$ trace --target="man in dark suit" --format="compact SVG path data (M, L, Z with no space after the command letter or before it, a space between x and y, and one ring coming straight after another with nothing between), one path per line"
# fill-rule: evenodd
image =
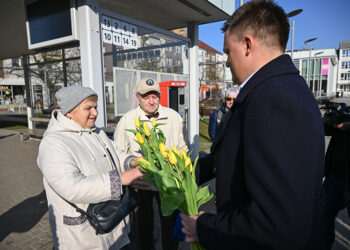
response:
M238 83L241 89L223 124L222 128L213 143L211 151L216 167L217 214L201 213L197 216L181 215L187 242L198 242L207 249L323 249L321 226L322 192L322 180L324 168L324 132L322 118L317 104L305 81L299 74L290 57L284 54L289 34L289 23L284 10L272 1L250 1L238 9L224 25L224 51L227 55L227 65L231 70L234 83Z

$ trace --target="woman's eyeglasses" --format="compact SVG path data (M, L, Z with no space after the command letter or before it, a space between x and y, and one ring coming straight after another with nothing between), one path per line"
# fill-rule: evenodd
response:
M226 97L225 100L228 101L234 101L235 99L236 98L232 98Z

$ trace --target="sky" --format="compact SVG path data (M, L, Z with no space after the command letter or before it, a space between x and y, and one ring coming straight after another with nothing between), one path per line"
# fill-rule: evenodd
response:
M304 9L301 13L289 19L290 21L294 20L294 50L300 50L305 48L304 41L311 38L318 37L315 41L308 43L314 49L321 49L332 48L339 49L339 43L342 41L350 41L350 0L275 0L285 11L287 13L296 9ZM222 52L224 34L220 30L224 22L222 21L213 23L201 25L199 27L199 39L219 51ZM287 50L291 50L291 32L287 46ZM234 0L236 10L239 6L239 0ZM244 0L245 4L248 0Z

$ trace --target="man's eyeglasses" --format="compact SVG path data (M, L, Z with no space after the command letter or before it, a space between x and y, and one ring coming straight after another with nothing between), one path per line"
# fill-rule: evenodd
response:
M228 97L224 99L227 101L234 101L236 99L234 98L230 98Z

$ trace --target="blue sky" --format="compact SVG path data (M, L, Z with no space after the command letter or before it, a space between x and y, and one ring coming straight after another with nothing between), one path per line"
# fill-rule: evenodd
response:
M287 13L296 9L303 9L303 12L296 16L290 18L290 21L294 20L295 25L294 38L294 50L303 49L305 40L315 37L318 39L308 44L311 44L313 49L317 49L334 48L339 49L339 45L340 41L350 41L350 0L275 0L285 11ZM199 26L199 39L221 52L222 52L223 42L223 34L220 29L224 22L217 22ZM291 50L291 35L290 33L287 49ZM236 2L236 10L239 5L239 0L232 0ZM245 4L248 0L244 0Z

